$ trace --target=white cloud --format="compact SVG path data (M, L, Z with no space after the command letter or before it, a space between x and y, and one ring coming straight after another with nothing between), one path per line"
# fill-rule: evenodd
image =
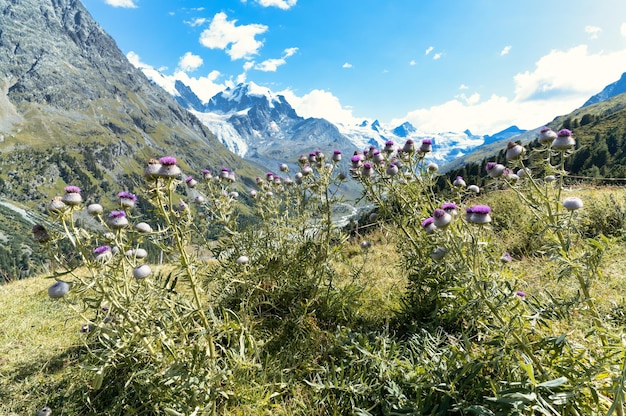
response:
M265 33L269 27L259 24L242 25L236 26L237 20L228 21L225 13L221 12L216 14L211 22L210 27L202 32L200 38L200 43L208 48L225 50L232 60L243 59L249 59L253 55L258 54L258 50L263 46L263 42L255 39L255 36Z
M599 27L587 25L584 30L588 34L589 34L591 39L597 39L599 35L599 33L603 30Z
M507 45L501 50L500 55L500 56L504 56L508 54L512 48L512 46L511 45Z
M432 59L435 60L439 60L443 55L442 53L437 53L433 55Z
M626 49L609 53L604 52L590 53L586 45L581 45L564 51L554 50L537 61L533 70L519 73L513 77L514 93L513 97L493 95L485 99L474 93L468 97L462 94L447 102L427 108L419 109L408 112L405 117L391 121L392 125L406 120L428 132L459 131L469 129L475 134L492 134L513 125L528 129L536 128L550 121L556 116L566 114L581 106L588 98L602 90L605 86L618 80L624 70L623 64L626 60Z
M182 71L178 70L172 75L165 75L160 71L142 62L140 58L136 53L131 51L126 55L131 64L139 69L151 80L171 94L176 96L175 82L178 80L189 86L202 102L206 102L216 94L229 86L234 86L234 82L228 81L220 84L215 81L221 76L219 71L213 70L207 76L191 77Z
M137 8L137 6L134 2L134 0L105 0L105 3L109 5L114 7L131 8Z
M425 51L425 55L429 55L434 49L434 47L433 46L429 46Z
M460 90L466 90L470 88L467 85L463 84L462 83L459 87Z
M298 0L257 0L258 4L259 4L264 7L277 7L281 9L286 10L296 5L297 1Z
M298 50L298 48L288 48L284 50L283 57L280 58L268 59L258 64L254 64L254 69L259 70L265 72L276 72L278 67L282 65L286 64L286 58L293 56ZM251 67L244 66L244 70L250 69Z
M347 62L345 62L342 66L342 68L352 68L352 64Z
M203 62L202 58L200 56L192 54L191 52L187 52L184 56L180 58L178 65L179 69L184 72L191 72L202 66Z
M331 93L327 91L316 89L301 97L299 97L292 91L288 89L277 93L284 95L287 100L294 108L299 115L306 118L310 117L323 118L335 123L354 124L356 121L352 114L352 110L342 106L338 98Z
M626 22L625 22L621 24L620 28L620 32L623 37L626 37Z
M206 18L197 18L190 21L185 21L184 23L192 27L195 27L200 26L204 24L208 21Z
M409 63L410 66L415 66L417 64L415 60L411 60Z

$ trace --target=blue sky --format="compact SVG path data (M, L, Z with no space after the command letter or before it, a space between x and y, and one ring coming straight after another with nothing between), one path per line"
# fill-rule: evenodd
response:
M300 115L321 117L348 124L370 119L393 125L408 121L424 132L461 131L469 128L474 134L491 134L514 124L526 129L538 127L581 106L588 98L619 78L626 69L626 0L446 0L82 0L85 6L96 20L115 40L128 59L168 90L177 78L187 83L204 102L223 89L243 81L255 83L285 95Z

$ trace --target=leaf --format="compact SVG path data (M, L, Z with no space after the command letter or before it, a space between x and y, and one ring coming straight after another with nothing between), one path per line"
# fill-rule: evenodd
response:
M543 382L538 385L538 387L546 387L550 388L557 387L567 382L569 380L565 377L559 377L559 378Z

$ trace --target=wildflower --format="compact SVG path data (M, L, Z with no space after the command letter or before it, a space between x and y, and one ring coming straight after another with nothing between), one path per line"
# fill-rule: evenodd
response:
M361 168L361 173L363 177L370 177L373 175L374 171L371 163L367 162L365 164L364 162L362 169Z
M433 211L434 225L438 228L445 228L449 225L452 220L452 216L447 212L442 209L438 208Z
M103 208L100 204L94 203L87 206L87 211L89 215L95 216L99 215L103 213Z
M294 175L294 179L297 185L302 183L302 179L304 175L303 176L302 172L298 172Z
M178 204L178 210L181 212L187 212L189 209L188 204L181 200Z
M516 296L517 296L523 299L523 298L527 297L526 296L525 292L519 290L517 291L516 292Z
M466 187L466 183L463 178L462 176L457 176L453 182L453 186L460 187Z
M69 206L74 206L79 205L82 201L81 190L78 186L65 186L65 193L62 198L62 202Z
M213 178L211 171L207 169L203 169L202 171L202 175L205 180L209 180Z
M153 179L159 176L159 172L161 168L161 164L158 160L154 158L150 158L148 161L146 166L144 170L144 177L148 179Z
M395 163L391 163L386 169L386 172L388 176L394 176L398 174L399 170Z
M390 140L385 142L385 146L383 149L383 151L387 153L391 153L394 151L394 147L395 143L392 141Z
M152 271L150 266L146 264L142 264L142 265L135 267L133 271L133 277L137 279L143 279L147 277L151 274Z
M317 154L314 152L310 152L308 156L308 161L311 163L315 163L317 160Z
M191 189L195 188L197 185L197 181L191 176L187 176L185 179L186 186Z
M146 250L142 248L135 248L137 249L132 249L128 250L125 252L125 256L131 258L136 258L141 259L145 258L149 255L148 254Z
M480 188L476 185L469 185L467 189L472 192L476 193L476 194L480 193Z
M381 154L380 150L376 149L372 152L372 161L379 164L384 162L385 160L383 154Z
M471 214L469 218L469 222L476 224L486 224L491 222L490 211L491 213L491 208L486 205L478 205L471 207Z
M413 140L412 139L408 139L405 143L402 149L402 152L409 153L413 153L415 150L415 144Z
M51 408L46 406L38 411L37 416L49 416L52 414L52 410Z
M107 245L103 245L105 246L100 246L94 249L93 251L94 257L96 261L104 262L112 257L112 254L111 247Z
M301 168L301 172L303 176L307 176L311 174L313 171L310 165L306 164Z
M571 149L575 146L576 142L572 136L572 132L567 129L561 129L557 134L557 138L553 141L551 146L552 148L562 152Z
M50 237L45 227L39 224L36 224L32 226L31 232L33 235L34 240L38 242L39 243L44 243L50 240Z
M507 146L507 150L506 151L505 156L507 160L516 160L520 158L523 154L524 152L524 148L520 145L516 143L512 142L509 142Z
M228 171L228 174L226 179L231 183L234 183L236 181L236 177L234 172L232 171Z
M53 299L57 299L61 298L66 294L68 293L70 289L70 285L67 283L63 281L58 281L53 284L53 285L49 287L48 292L49 297Z
M438 171L439 168L437 164L433 162L430 162L427 167L427 168L429 172L434 172Z
M486 170L489 176L493 178L501 177L506 167L502 165L495 162L488 162L486 165Z
M243 255L236 259L236 264L240 265L244 265L248 263L249 262L249 258L247 256Z
M341 150L336 149L334 150L333 151L332 161L337 162L341 161L342 155L342 154Z
M577 210L583 207L583 202L580 198L576 197L569 197L564 199L562 204L564 208L568 209L566 210L572 211Z
M199 205L200 205L207 201L206 200L204 196L200 195L196 195L194 199L194 202Z
M428 139L425 139L421 141L420 151L424 153L431 152L432 150L432 140Z
M53 213L61 213L65 211L69 208L63 201L61 196L56 196L49 202L48 206L48 210Z
M371 222L375 222L379 218L379 214L375 212L373 212L368 216L368 220Z
M141 233L148 233L152 232L152 229L150 225L144 222L140 222L135 225L135 230Z
M121 207L131 209L129 208L134 208L135 205L137 201L137 197L133 194L128 192L119 192L118 195L119 202Z
M437 247L431 254L431 258L436 261L439 261L443 259L447 253L447 249L446 249L442 247Z
M362 159L361 155L356 154L351 157L351 163L353 168L357 168L361 166L362 162Z
M108 224L110 228L116 229L120 229L128 226L128 221L126 217L126 213L122 210L113 210L108 216L107 224Z
M531 176L531 172L530 169L526 168L521 168L516 173L519 178L529 177Z
M422 221L421 225L424 230L427 234L431 234L436 231L436 226L434 223L434 219L433 217L429 217Z
M507 252L505 252L500 258L500 260L501 262L507 264L505 263L510 263L513 259L511 255Z
M548 127L545 126L541 128L541 129L537 139L540 144L547 144L551 145L553 141L557 138L557 134L553 130Z
M369 240L365 240L360 242L360 248L365 251L367 251L371 246L372 245L370 241Z
M219 176L222 179L228 179L229 173L229 169L225 167L221 168Z
M451 202L447 202L447 203L442 204L441 210L442 209L446 212L452 216L456 216L458 213L458 208L456 204Z
M544 181L548 183L556 181L556 177L553 175L547 175L546 177L545 175Z
M466 210L465 220L469 222L471 221L471 215L473 214L472 207L467 207Z
M161 165L159 170L157 176L167 178L174 178L179 177L182 173L180 169L177 165L177 161L175 157L170 156L166 156L159 159Z

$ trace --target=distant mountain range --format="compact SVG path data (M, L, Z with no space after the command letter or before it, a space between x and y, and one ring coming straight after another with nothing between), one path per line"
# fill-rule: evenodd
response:
M334 124L323 118L302 118L282 95L276 95L267 88L251 83L239 84L234 89L229 88L217 94L206 103L202 103L189 87L177 80L175 100L195 115L234 153L244 158L258 163L272 170L281 163L295 162L299 155L318 150L329 152L337 148L348 154L371 147L382 148L388 140L400 145L410 138L418 143L429 138L433 143L434 152L428 157L438 163L444 164L467 153L486 143L520 134L525 131L513 126L491 136L472 135L471 131L430 133L424 132L407 122L397 126L385 126L376 120L372 122L365 120L355 125Z
M588 101L583 104L583 108L584 107L601 102L607 100L612 97L619 95L626 92L626 71L618 81L608 85L599 93L591 97Z

